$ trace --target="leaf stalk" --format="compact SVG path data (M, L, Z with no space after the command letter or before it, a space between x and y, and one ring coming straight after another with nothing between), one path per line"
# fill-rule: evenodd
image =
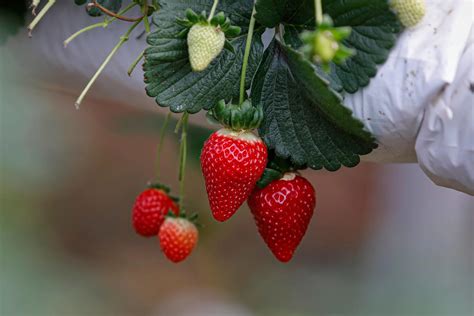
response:
M242 104L244 102L245 94L245 83L246 73L248 62L251 46L254 29L255 23L255 12L256 14L255 4L254 4L249 24L248 35L247 33L246 43L243 60L240 84L239 104Z

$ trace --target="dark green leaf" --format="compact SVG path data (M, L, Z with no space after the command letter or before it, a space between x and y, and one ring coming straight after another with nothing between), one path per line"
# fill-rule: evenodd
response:
M370 78L374 77L377 71L377 65L382 64L387 59L390 49L395 45L396 37L401 28L398 20L390 8L387 0L323 0L323 12L332 18L335 26L350 26L352 30L350 37L342 42L348 47L355 49L356 54L341 65L331 65L329 74L325 74L321 69L320 74L330 80L332 88L339 91L344 90L350 93L354 93L361 87L368 86ZM257 5L257 18L259 22L267 26L272 26L282 22L285 26L285 42L295 48L300 47L299 33L308 25L314 26L314 19L310 21L299 17L305 16L305 13L314 16L314 1L299 0L295 1L287 0L258 0ZM273 12L272 5L276 8ZM283 12L281 8L286 8Z
M256 20L261 24L269 28L273 28L278 24L283 22L287 24L314 26L314 0L257 0L256 5Z
M252 90L252 101L262 104L264 111L264 120L259 131L270 149L274 149L277 155L285 158L290 157L293 163L307 166L314 169L326 168L331 171L339 169L341 165L352 167L358 164L360 160L359 155L368 154L376 145L370 133L365 131L362 123L353 117L351 111L342 105L340 96L329 89L326 81L316 74L314 67L300 53L273 40L265 52L263 60L256 73Z
M248 26L252 9L253 1L249 0L242 1L224 0L220 1L217 11L223 11L233 24L239 26L242 30L241 34L230 41L234 48L235 54L225 48L207 69L201 72L193 72L189 64L186 39L177 35L183 32L185 27L176 23L176 18L184 18L184 12L188 8L198 11L205 10L209 13L212 1L193 1L189 0L173 1L161 1L162 8L154 14L153 21L158 29L147 38L149 46L145 52L145 61L144 65L146 89L148 95L155 98L156 102L161 106L168 107L174 112L184 112L195 113L202 109L210 109L219 101L223 99L227 101L239 93L239 83ZM261 40L262 29L255 31L247 71L246 83L249 87L251 80L261 58L263 47Z
M398 20L393 12L389 8L388 1L384 0L354 0L350 1L340 0L326 0L324 3L324 9L333 19L335 26L352 26L352 31L350 37L342 42L347 46L356 50L356 55L348 59L345 64L335 65L334 70L330 75L332 80L336 83L340 83L345 91L352 93L356 92L360 87L364 87L369 84L370 78L374 77L377 71L377 65L384 63L387 58L391 48L395 45L397 35L401 28Z

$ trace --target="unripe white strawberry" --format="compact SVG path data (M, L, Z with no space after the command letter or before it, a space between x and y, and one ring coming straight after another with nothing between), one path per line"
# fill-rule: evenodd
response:
M425 0L392 0L391 3L392 9L396 12L401 23L406 27L413 27L421 21L425 14L426 9L425 4Z
M219 55L223 48L225 43L225 35L219 26L200 24L195 24L190 29L187 36L188 51L190 63L193 71L204 71L212 61Z

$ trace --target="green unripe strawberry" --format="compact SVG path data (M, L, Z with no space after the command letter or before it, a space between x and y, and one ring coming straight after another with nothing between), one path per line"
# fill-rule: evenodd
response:
M302 47L300 49L305 56L314 63L320 64L325 71L329 71L331 62L338 64L344 63L346 59L354 55L355 51L345 46L342 41L350 36L351 32L351 27L334 27L332 19L325 14L321 23L312 31L305 31L301 33L300 37L303 43Z
M323 32L318 32L314 38L313 55L320 59L320 62L327 63L333 60L339 48L339 45L337 41L335 41L332 35L328 30Z
M413 27L421 21L425 14L426 9L425 6L425 0L392 0L391 3L392 9L396 12L401 23L406 27Z
M193 71L202 71L207 68L210 63L217 57L224 48L225 40L225 35L219 26L215 26L203 24L195 24L190 29L187 36L188 51L190 63Z
M193 71L204 71L209 65L221 52L225 48L234 53L234 49L232 45L226 38L230 38L238 36L241 31L240 27L231 25L231 21L227 18L223 12L218 13L209 20L204 11L199 14L188 8L185 12L185 18L177 18L176 23L184 27L178 34L179 37L187 37L188 50L189 60Z

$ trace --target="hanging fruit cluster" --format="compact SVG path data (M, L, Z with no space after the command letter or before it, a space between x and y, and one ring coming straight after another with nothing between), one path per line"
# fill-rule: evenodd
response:
M210 119L223 127L212 134L201 149L201 165L212 215L219 223L228 220L247 201L260 235L278 260L285 262L291 260L309 225L316 205L316 194L313 185L298 172L306 168L336 171L342 166L355 167L360 161L360 156L370 153L377 145L374 138L343 104L343 94L354 92L367 85L377 71L377 66L385 61L403 25L411 27L421 20L425 12L424 0L361 0L356 2L335 0L294 1L282 0L213 0L208 2L188 0L133 0L122 8L123 0L74 0L77 5L85 5L87 13L92 16L106 16L103 21L81 29L65 40L65 46L82 33L101 27L106 29L114 20L132 23L85 87L76 102L78 108L88 91L115 54L137 28L142 24L149 45L134 61L128 71L129 76L142 59L147 94L155 99L158 105L169 108L170 112L163 126L158 147L158 163L170 113L183 113L176 128L181 134L179 168L179 198L171 196L168 188L159 182L159 171L154 182L136 198L132 213L133 227L140 236L158 238L163 252L170 261L179 262L190 256L198 241L197 215L188 215L185 209L184 186L187 151L187 128L189 115L205 109ZM28 27L31 32L56 0L48 0ZM264 51L261 34L270 29L274 30L274 37ZM134 8L140 8L140 15L135 17L125 16ZM41 0L33 0L33 9L40 5Z

